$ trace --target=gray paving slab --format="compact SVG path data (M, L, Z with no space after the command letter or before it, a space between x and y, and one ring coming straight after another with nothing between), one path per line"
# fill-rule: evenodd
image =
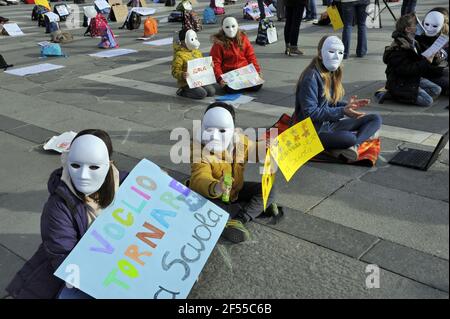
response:
M324 201L312 210L312 214L330 221L377 236L445 259L449 259L448 203L431 199L385 187L361 181L353 181Z
M23 260L12 253L8 250L1 246L0 247L0 273L2 274L0 277L0 299L5 298L8 294L5 289L15 274L21 267L24 263L24 260Z
M370 264L376 264L382 268L409 278L448 293L449 289L449 264L448 260L443 259L420 252L401 245L396 244L388 241L382 240L365 255L360 259Z

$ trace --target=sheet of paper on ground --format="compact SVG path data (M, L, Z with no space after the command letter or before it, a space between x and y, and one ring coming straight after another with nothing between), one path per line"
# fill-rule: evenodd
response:
M43 64L39 64L21 68L16 69L12 69L4 72L5 73L13 75L22 76L30 75L39 73L46 72L62 68L64 68L64 66L51 64L49 63L45 63Z
M171 38L165 38L157 40L147 42L143 42L143 44L155 46L161 46L168 45L173 43L173 37L169 37Z
M216 83L216 79L214 73L213 66L212 57L206 57L204 58L200 58L188 61L187 68L187 73L190 75L186 78L189 88L196 88Z
M247 88L259 85L264 83L264 80L260 77L253 64L229 72L222 75L222 78L227 84L231 89L238 90Z
M44 150L53 150L58 152L61 153L68 150L72 141L75 137L77 133L72 131L68 132L66 132L58 136L53 136L43 147Z
M204 266L227 222L229 215L223 210L170 177L155 164L144 158L130 173L119 189L113 203L100 214L70 254L56 271L55 275L95 298L137 298L144 299L157 298L161 299L186 298ZM79 282L72 281L71 270L74 264L80 270Z
M285 131L276 138L274 140L270 147L271 153L281 171L288 182L299 169L303 165L312 158L324 150L313 124L310 118L307 118Z
M114 49L106 51L102 51L97 53L91 54L88 55L90 56L104 58L109 58L118 56L125 55L138 52L137 50L129 49L121 48L123 49Z
M13 37L20 36L24 35L24 34L18 25L19 24L13 23L7 23L9 24L4 24L3 27L4 31L10 36Z

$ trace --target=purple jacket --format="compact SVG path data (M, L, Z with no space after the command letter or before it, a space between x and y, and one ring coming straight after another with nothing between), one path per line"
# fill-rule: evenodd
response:
M50 196L44 207L41 219L41 232L42 242L37 251L16 275L6 290L12 297L30 299L34 298L47 299L56 298L63 287L65 282L53 275L56 270L76 245L81 238L86 233L88 226L88 222L85 204L69 190L65 183L61 181L62 171L61 167L52 173L48 182L48 189ZM121 184L128 174L124 172L120 172L120 182Z

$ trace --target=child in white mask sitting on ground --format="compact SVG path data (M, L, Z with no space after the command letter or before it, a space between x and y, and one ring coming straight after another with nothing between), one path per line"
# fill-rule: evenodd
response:
M264 211L261 182L244 182L244 176L245 164L253 157L256 161L258 157L257 148L263 146L265 154L265 142L257 143L250 141L247 136L237 133L235 129L235 115L233 107L225 103L218 102L209 105L203 117L200 132L195 132L191 161L191 175L189 183L190 188L207 198L225 210L230 214L230 219L222 235L231 242L238 243L249 239L249 233L244 224L262 215L273 218L273 222L278 222L283 215L282 208L275 203L275 193L273 189L268 200L266 212Z
M423 28L423 33L416 35L416 39L422 52L426 51L441 35L449 36L449 13L446 8L438 7L429 11L422 22ZM449 43L437 54L436 54L431 64L438 66L439 65L445 67L442 76L429 76L425 78L440 86L444 95L449 96L449 69L448 65L449 59Z
M203 99L208 96L208 97L215 96L215 89L213 85L208 85L196 88L189 88L186 80L189 75L187 72L187 67L188 61L203 57L202 53L199 49L200 45L195 31L183 29L179 33L179 38L180 44L174 44L174 55L172 63L172 74L175 79L177 79L179 88L176 95L194 99Z

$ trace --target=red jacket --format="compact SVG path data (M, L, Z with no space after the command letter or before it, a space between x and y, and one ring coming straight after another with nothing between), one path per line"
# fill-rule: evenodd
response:
M235 70L253 63L259 74L261 69L256 58L253 47L250 42L247 36L243 35L243 47L244 48L240 49L236 41L233 41L228 49L225 48L222 43L216 40L210 51L210 56L212 57L214 65L214 71L217 81L220 82L221 80L221 75L230 71Z

